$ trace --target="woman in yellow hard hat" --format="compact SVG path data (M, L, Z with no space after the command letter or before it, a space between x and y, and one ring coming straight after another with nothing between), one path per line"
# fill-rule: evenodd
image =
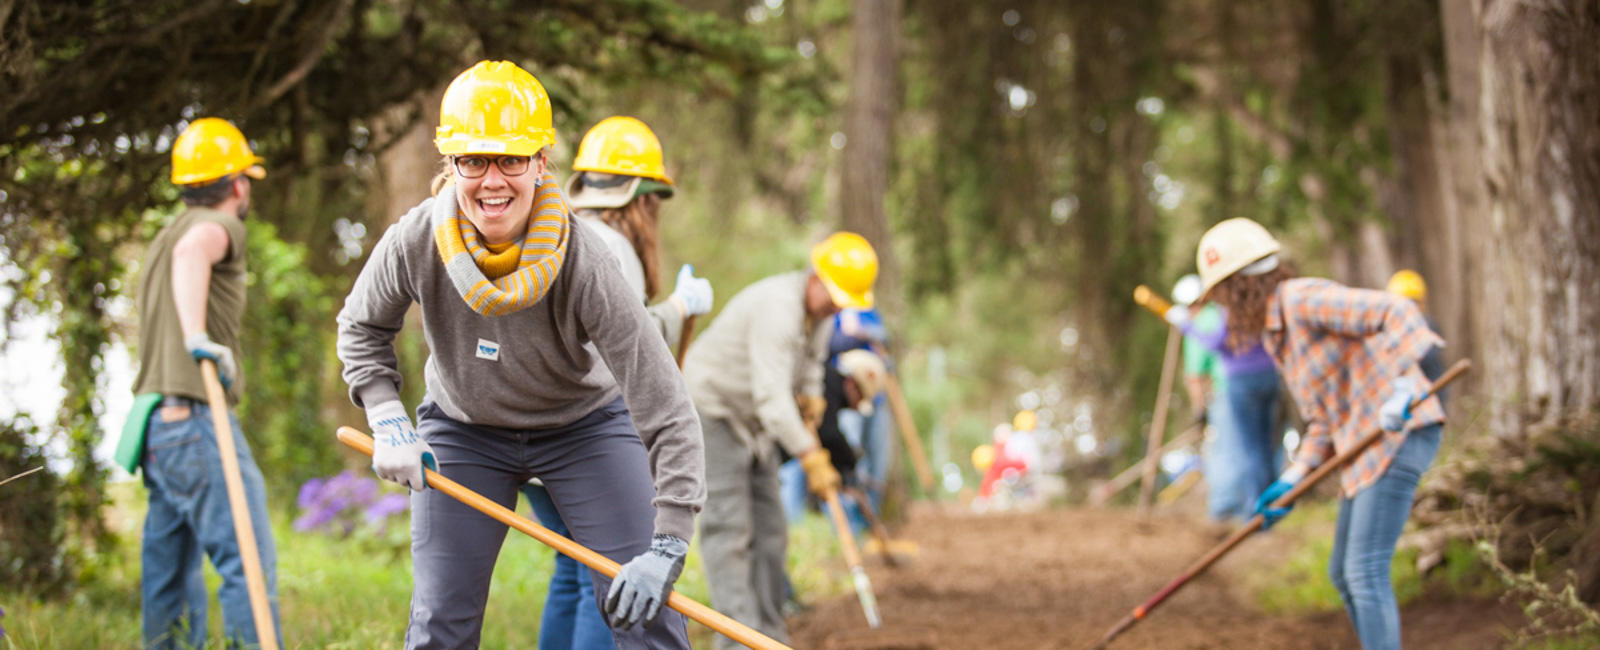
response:
M581 140L565 193L576 223L588 226L609 249L641 305L654 298L660 289L659 213L662 201L674 195L674 183L665 171L661 144L651 128L636 118L615 115L599 122ZM593 587L586 570L570 557L557 553L542 615L538 644L540 648L601 650L614 647L609 629L592 602ZM675 288L669 297L646 310L669 345L676 345L687 317L709 313L714 298L709 280L693 277L692 266L685 264L678 273ZM540 522L561 535L570 534L550 494L536 480L522 488Z
M1229 344L1237 349L1262 338L1299 406L1308 427L1291 466L1258 498L1256 509L1269 526L1289 511L1270 507L1314 468L1353 446L1380 425L1386 435L1341 471L1341 498L1329 571L1364 648L1400 648L1400 622L1389 570L1396 543L1408 517L1415 486L1437 451L1445 417L1436 397L1410 404L1425 393L1426 381L1418 363L1429 348L1442 343L1411 301L1380 291L1351 288L1325 279L1297 278L1279 258L1280 245L1262 226L1240 217L1217 224L1201 238L1196 259L1206 295L1226 309Z
M437 192L400 218L375 245L339 316L338 350L353 401L365 409L375 438L373 468L380 477L411 486L413 591L405 645L410 648L477 646L490 579L507 527L437 491L426 490L424 467L436 468L459 483L507 507L514 507L518 488L535 476L543 481L575 541L623 565L615 581L590 572L617 646L689 648L684 618L662 606L682 569L697 513L704 502L703 455L698 422L671 355L659 342L642 303L593 229L574 224L548 163L554 136L549 98L535 77L512 63L483 61L457 77L445 92L435 143L447 160ZM400 374L392 342L412 304L418 304L430 355L423 378L427 389L415 425L399 398Z

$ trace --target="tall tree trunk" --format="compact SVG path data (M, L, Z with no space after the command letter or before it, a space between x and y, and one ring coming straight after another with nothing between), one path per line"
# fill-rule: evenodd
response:
M1533 422L1550 423L1600 407L1600 55L1600 0L1572 0L1537 4L1500 0L1479 0L1475 7L1481 30L1481 158L1487 193L1486 211L1476 215L1484 238L1478 265L1483 275L1475 299L1482 338L1483 377L1492 397L1493 426L1503 433Z
M899 313L899 278L884 201L889 182L889 165L893 148L894 115L897 105L897 53L900 18L899 0L855 0L853 18L854 52L849 104L845 119L846 146L841 164L840 211L843 228L863 235L875 248L880 260L877 293L887 303L885 311Z
M1442 283L1429 297L1430 306L1443 331L1452 355L1479 356L1478 323L1472 312L1488 304L1475 300L1482 296L1473 290L1481 279L1481 264L1468 265L1465 260L1477 258L1483 237L1480 231L1486 198L1480 159L1479 101L1481 96L1480 63L1480 28L1473 8L1469 2L1439 2L1444 43L1447 102L1444 107L1445 134L1442 141L1448 152L1438 169L1443 190L1444 207L1438 215L1419 214L1419 222L1438 225L1439 258L1429 265L1434 281ZM1469 389L1485 379L1480 372L1463 378Z

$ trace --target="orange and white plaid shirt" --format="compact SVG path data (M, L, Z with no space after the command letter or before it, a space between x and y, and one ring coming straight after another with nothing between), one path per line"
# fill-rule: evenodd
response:
M1308 426L1294 460L1314 468L1355 445L1379 427L1378 413L1383 402L1393 394L1395 380L1411 376L1419 390L1430 385L1417 364L1426 352L1445 343L1429 326L1414 302L1382 291L1352 288L1321 278L1296 278L1281 282L1268 302L1263 344L1278 366ZM1383 475L1405 437L1405 432L1389 432L1341 471L1342 494L1349 499ZM1412 409L1406 432L1446 420L1437 398L1431 396Z

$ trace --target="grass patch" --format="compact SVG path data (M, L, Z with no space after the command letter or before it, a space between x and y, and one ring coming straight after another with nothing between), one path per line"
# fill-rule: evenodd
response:
M291 526L292 499L274 494L273 530L278 553L280 612L284 648L399 648L403 641L412 584L409 553L354 539L340 539L325 534L295 532ZM26 594L0 591L1 622L7 634L0 646L22 650L65 648L133 649L141 647L139 548L145 498L143 487L129 482L112 493L115 505L109 519L122 540L110 551L88 557L79 580L61 600L39 600ZM554 552L523 534L509 532L492 580L483 631L482 647L532 647L536 645L546 586L553 567ZM833 597L851 590L829 521L813 513L791 527L788 565L796 589L807 602ZM697 543L676 586L682 593L702 603L710 604ZM216 589L220 580L208 565L206 569L211 598L209 628L213 643L220 647L222 627ZM695 647L710 647L712 632L700 624L690 622L690 635Z
M1272 614L1293 616L1343 610L1344 606L1328 575L1327 564L1332 551L1333 537L1338 515L1338 503L1334 500L1299 505L1292 515L1278 524L1268 534L1291 540L1285 545L1292 548L1280 562L1264 564L1262 569L1248 577L1261 610ZM1424 592L1424 584L1416 569L1416 552L1401 551L1396 553L1391 565L1391 578L1399 604L1403 606L1419 597Z

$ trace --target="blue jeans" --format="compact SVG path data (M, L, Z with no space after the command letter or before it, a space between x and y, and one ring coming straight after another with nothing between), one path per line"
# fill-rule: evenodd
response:
M1422 474L1429 467L1440 445L1441 426L1437 424L1411 431L1382 477L1353 497L1341 499L1329 569L1330 579L1341 597L1362 645L1365 650L1400 649L1400 625L1397 601L1392 587L1390 569L1395 548L1411 509L1414 492Z
M891 417L885 395L880 394L874 401L873 416L865 417L853 409L842 409L839 413L840 430L850 443L863 451L857 465L858 476L874 508L880 508L883 492L891 465L892 442Z
M779 495L786 515L789 521L797 521L803 517L807 507L807 497L808 491L805 473L797 459L791 459L781 464L778 471L780 487Z
M1274 424L1278 395L1278 375L1274 369L1228 376L1224 388L1208 408L1208 419L1216 428L1216 437L1206 470L1210 493L1207 510L1214 520L1246 519L1253 514L1255 500L1273 482L1279 470L1281 456Z
M611 650L615 647L610 630L596 604L593 585L587 569L571 558L558 552L555 558L554 571L550 579L540 626L538 648L550 650L578 649ZM556 533L570 538L570 534L552 498L542 485L525 484L521 490L529 501L535 516L542 525Z
M194 405L188 417L166 423L159 408L150 413L143 462L143 482L149 492L142 544L142 623L144 642L148 648L205 647L207 633L207 595L202 572L202 556L210 558L222 580L218 598L222 607L225 637L233 644L255 645L258 639L209 406ZM275 630L278 626L275 547L267 511L264 481L238 423L230 414L237 459L253 526Z

